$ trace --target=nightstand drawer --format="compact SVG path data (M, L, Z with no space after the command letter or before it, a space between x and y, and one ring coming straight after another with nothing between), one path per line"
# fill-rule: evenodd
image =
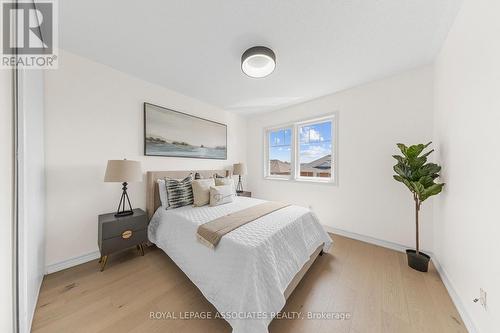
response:
M103 240L121 236L123 232L129 230L133 230L131 231L146 229L147 227L147 219L142 214L137 216L132 216L125 218L119 219L115 221L103 223L102 226L102 238Z
M128 229L121 234L117 237L107 239L103 240L101 246L100 250L102 255L106 255L116 251L119 251L147 241L147 229L137 230L132 230Z
M147 243L147 232L148 218L146 212L141 209L134 209L133 214L124 216L115 217L115 213L102 214L98 216L98 244L101 254L100 265L101 263L101 271L103 271L109 255L114 252L120 251L137 245L140 254L144 255L143 243Z

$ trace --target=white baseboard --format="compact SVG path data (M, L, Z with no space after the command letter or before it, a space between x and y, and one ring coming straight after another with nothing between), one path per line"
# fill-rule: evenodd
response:
M423 250L432 257L431 259L447 290L469 333L476 333L478 332L471 318L463 304L449 278L448 274L440 264L433 252ZM411 247L363 235L339 229L325 225L322 225L325 231L368 243L380 246L404 253L406 249Z
M94 260L100 258L100 253L99 251L96 251L76 257L68 259L58 263L51 264L46 266L46 274L50 274L56 272L75 266Z
M396 243L383 240L368 236L339 229L329 226L323 224L323 228L328 232L340 235L349 238L357 240L376 245L387 248L400 252L403 252L410 247Z
M432 258L433 263L441 278L454 304L462 319L469 333L477 333L478 331L475 325L467 311L451 281L447 272L441 265L434 255Z

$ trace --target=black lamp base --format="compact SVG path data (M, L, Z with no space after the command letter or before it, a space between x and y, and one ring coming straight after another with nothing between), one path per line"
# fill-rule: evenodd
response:
M132 215L135 213L131 210L127 210L129 211L124 211L115 213L114 216L117 217L123 217Z
M236 192L238 193L242 193L243 191L243 187L242 182L241 175L239 175L239 180L236 188Z
M117 217L122 217L129 216L134 214L131 206L129 198L127 192L127 182L125 182L121 185L123 185L122 190L122 194L119 205L117 211L114 216ZM126 203L128 203L129 209L126 210L125 205L126 207Z

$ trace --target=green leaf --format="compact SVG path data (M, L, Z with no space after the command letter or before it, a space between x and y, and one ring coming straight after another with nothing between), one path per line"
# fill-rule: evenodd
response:
M408 149L405 145L401 143L397 143L397 145L400 150L403 154L403 155L407 156L406 153L407 149Z
M437 174L441 171L441 167L438 165L434 163L429 163L424 165L420 168L419 173L421 176Z
M396 159L399 162L397 163L405 164L405 158L399 155L392 155L392 157Z
M393 177L396 181L401 182L406 185L407 188L412 192L414 191L412 185L411 187L411 183L409 181L402 177L397 175L394 175Z
M422 167L427 161L427 158L424 156L420 156L422 157L418 157L415 159L411 160L410 165L415 168L418 169Z
M413 145L408 148L406 152L406 156L409 158L416 158L421 154L423 150L429 146L432 142L430 142L426 144L421 144Z
M401 182L405 181L404 180L403 177L402 177L398 175L393 175L393 177L396 181Z
M396 179L396 177L400 177L398 178L402 180L401 181L410 191L411 192L413 193L414 192L413 187L412 187L410 182L407 180L403 178L398 176L394 176L394 179Z
M433 185L434 183L434 179L432 177L428 176L423 176L417 181L420 183L426 188L427 188Z
M442 190L445 184L443 183L439 184L434 184L424 190L420 196L419 194L420 199L422 202L426 200L428 198L435 195L439 194Z
M406 151L406 156L411 159L418 157L419 154L425 149L425 145L421 144L417 144L419 145L413 145L409 147Z
M405 178L409 178L409 169L404 165L399 163L393 167L393 170L400 176Z
M423 155L419 157L425 157L429 156L433 151L434 153L434 149L431 150Z
M413 194L414 190L412 186L411 182L405 179L403 179L403 182Z
M416 193L420 196L423 192L424 194L425 189L424 185L418 182L413 181L412 180L411 185Z

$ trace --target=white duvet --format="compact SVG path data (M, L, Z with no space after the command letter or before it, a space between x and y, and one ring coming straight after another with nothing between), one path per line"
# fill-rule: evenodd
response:
M285 304L284 292L290 282L315 250L324 242L324 251L328 250L332 243L331 239L319 223L315 215L308 209L297 206L288 206L249 223L225 235L215 249L210 249L197 241L196 234L198 226L224 215L264 202L253 198L237 197L233 203L217 206L192 207L188 206L172 210L158 209L151 220L148 230L148 238L165 252L195 284L205 296L226 319L233 328L233 333L253 333L268 332L268 326L275 314L281 310Z

